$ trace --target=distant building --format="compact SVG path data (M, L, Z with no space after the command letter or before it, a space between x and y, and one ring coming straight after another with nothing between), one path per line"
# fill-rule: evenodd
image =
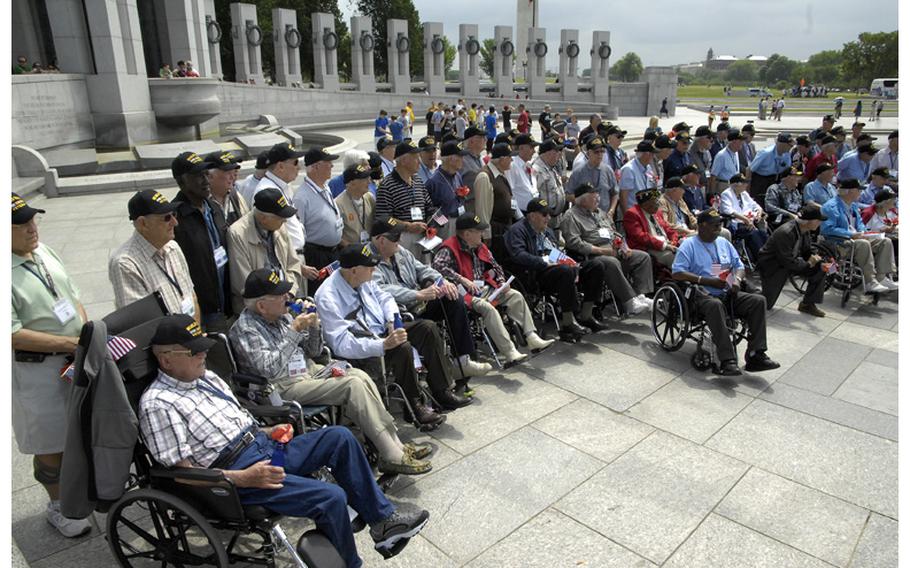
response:
M705 62L705 67L710 70L725 70L734 62L740 60L736 57L731 55L721 55Z

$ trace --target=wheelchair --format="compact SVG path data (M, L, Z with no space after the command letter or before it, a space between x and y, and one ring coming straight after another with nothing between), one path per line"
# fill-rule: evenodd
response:
M502 362L499 357L500 353L489 334L482 317L477 313L472 310L468 310L468 314L472 336L476 344L483 346L489 356L494 362L499 370L503 370L512 366ZM521 326L514 320L510 317L506 308L502 306L496 306L505 328L508 332L511 339L516 346L525 347L527 343Z
M707 322L701 318L695 309L693 298L695 293L700 293L695 284L674 281L663 283L654 295L651 316L651 330L660 347L666 351L673 352L681 349L687 339L693 339L696 343L696 349L690 360L693 367L701 371L706 371L720 364ZM729 294L722 297L727 315L726 322L735 351L737 346L747 335L748 330L743 320L735 316Z
M864 277L862 269L854 262L855 247L851 246L849 255L845 256L840 254L835 243L827 241L821 236L818 241L812 245L812 253L817 254L830 261L824 282L824 288L826 292L832 288L840 292L840 306L844 307L849 300L854 290L864 285ZM806 278L799 275L793 274L789 277L789 281L795 290L801 294L805 293L808 283ZM873 305L878 305L880 298L880 293L871 293Z

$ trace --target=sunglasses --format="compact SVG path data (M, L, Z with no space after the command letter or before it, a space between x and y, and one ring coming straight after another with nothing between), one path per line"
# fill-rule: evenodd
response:
M182 350L173 350L162 352L165 354L175 354L190 357L194 357L201 353L207 353L207 350L203 350L195 351L187 349Z
M168 223L172 220L176 218L174 213L170 212L162 215L158 215L164 223Z

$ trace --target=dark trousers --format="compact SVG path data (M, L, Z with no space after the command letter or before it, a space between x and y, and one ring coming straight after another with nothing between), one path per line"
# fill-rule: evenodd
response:
M768 235L767 230L756 228L750 230L740 225L732 235L735 240L743 239L753 263L759 258L759 251L768 239Z
M808 281L806 290L802 301L806 303L819 304L823 302L825 273L821 269L820 263L812 267L807 266L800 270L791 270L774 263L762 263L758 267L761 274L762 284L762 294L766 300L767 309L771 309L775 304L783 288L786 284L791 274L795 274L807 277Z
M473 355L476 351L471 332L467 309L462 298L458 297L454 300L442 298L429 302L420 317L438 322L447 320L451 332L453 343L453 348L456 356L467 355Z
M494 142L494 138L486 138L486 150L488 153L492 153L492 149Z
M695 292L693 300L693 304L696 311L703 317L709 328L717 351L718 357L721 361L732 360L736 358L733 344L731 340L730 332L726 324L726 311L731 304L735 316L745 319L748 330L748 351L763 351L767 350L766 333L766 304L763 296L740 291L731 300L723 299L703 293Z
M356 568L363 565L357 552L347 509L348 502L368 523L375 523L389 517L395 509L376 484L369 464L359 444L350 431L342 427L328 427L297 436L285 446L285 478L280 489L237 488L241 502L246 505L260 505L282 515L310 518L335 546L349 568ZM244 469L260 461L270 459L275 445L263 432L256 434L255 440L229 468L235 470ZM329 467L338 484L334 485L306 477L324 466Z
M778 176L776 175L766 176L757 174L753 172L751 177L749 193L756 202L764 209L765 207L765 199L768 187L777 182Z
M317 269L321 269L338 259L338 252L337 248L320 246L315 244L307 243L304 248L307 263ZM308 295L313 296L323 280L317 279L309 282L308 287Z
M538 285L543 292L551 294L556 294L559 300L561 308L564 312L574 312L578 310L579 306L578 292L575 285L576 271L575 267L564 265L557 265L555 266L550 266L539 271L536 275Z
M604 283L606 279L608 269L606 263L597 258L593 258L580 263L579 272L579 283L584 294L584 300L587 302L602 303L603 297Z

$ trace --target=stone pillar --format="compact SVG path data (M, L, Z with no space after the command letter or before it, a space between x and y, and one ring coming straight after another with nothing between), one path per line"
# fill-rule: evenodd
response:
M514 95L513 84L513 57L515 53L515 45L512 39L512 30L511 26L494 26L495 49L494 56L494 69L493 78L495 85L495 94L498 98L501 94L510 100Z
M191 61L195 70L203 77L210 77L209 45L207 37L204 3L199 0L155 0L155 10L158 21L161 54L164 62L169 62L174 70L178 60Z
M610 39L610 31L594 31L591 53L591 73L592 91L595 102L609 103L609 58L612 51L609 43Z
M528 30L539 25L539 4L538 0L516 0L516 17L515 34L513 42L517 47L516 54L515 67L516 71L515 75L530 83L530 58L529 53L524 50L529 41Z
M321 85L324 90L340 90L337 61L337 50L339 43L339 39L335 31L334 17L332 14L315 12L311 14L314 67L314 82Z
M81 0L46 0L47 12L53 15L49 20L57 61L57 67L67 73L94 73L94 64L88 30L86 24ZM13 53L14 59L19 54Z
M275 8L272 11L273 40L275 59L275 70L277 83L282 86L291 86L295 84L299 85L302 80L300 65L300 46L304 36L297 28L296 10Z
M46 58L41 40L42 36L40 29L37 23L36 8L30 0L13 0L12 5L11 24L12 46L11 59L9 63L10 67L15 64L16 58L21 55L27 58L29 65L34 62L44 62Z
M351 47L352 59L351 76L359 91L372 93L376 92L376 85L374 65L374 52L376 42L372 32L372 20L370 16L352 16L351 21ZM391 66L389 72L391 78Z
M408 34L407 20L395 19L389 19L387 23L387 34L388 42L387 46L388 80L391 84L391 92L396 94L410 95L410 67L409 62L410 40Z
M528 86L528 93L531 99L540 99L545 98L546 92L546 57L548 49L546 42L546 32L545 28L535 28L528 28L527 46L525 49L527 64L526 71L526 79Z
M423 26L424 50L424 77L429 95L445 95L445 65L444 56L445 48L443 40L443 24L436 22L424 22Z
M559 54L560 58L559 71L559 80L561 89L561 93L563 100L576 100L578 93L578 60L580 53L580 47L578 43L579 34L578 30L568 29L562 29L560 36L560 41Z
M256 8L255 4L235 3L230 4L232 27L232 33L236 82L252 82L256 84L264 84L260 44L265 39L262 31L258 24Z
M225 37L225 32L217 21L214 0L205 0L204 13L205 11L206 40L209 45L209 77L217 79L223 79L223 74L220 49L221 42Z
M135 0L83 0L87 21L91 22L91 39L95 60L96 73L86 75L86 82L93 119L97 148L126 148L156 140L158 135L155 116L152 110L148 80L146 71L138 13Z
M479 39L478 28L477 24L459 24L459 43L458 47L459 69L459 77L461 85L461 92L463 97L479 97L479 68L481 43Z
M648 84L648 94L646 115L651 116L658 115L663 99L667 98L667 106L670 116L675 116L675 110L678 79L676 70L672 67L666 66L651 66L645 67L641 76L641 81Z

